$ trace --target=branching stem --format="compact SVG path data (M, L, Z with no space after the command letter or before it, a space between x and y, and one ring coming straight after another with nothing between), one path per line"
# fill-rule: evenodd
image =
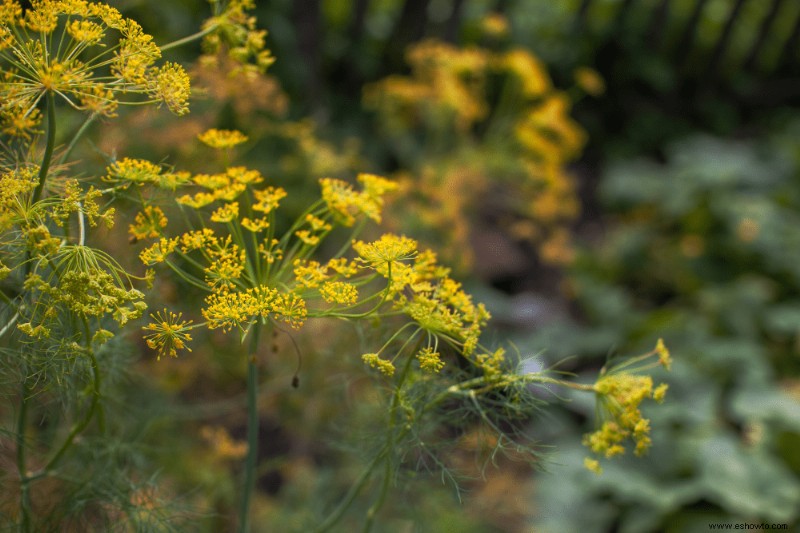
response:
M253 326L250 348L248 356L247 399L247 455L245 461L245 474L244 487L240 506L239 523L239 533L246 533L249 529L249 517L250 503L255 483L255 475L257 466L259 422L257 399L258 395L258 370L257 353L260 331L260 325L257 321Z

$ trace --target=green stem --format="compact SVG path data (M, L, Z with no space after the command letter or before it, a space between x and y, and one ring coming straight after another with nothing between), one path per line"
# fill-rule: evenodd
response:
M196 33L164 45L159 46L160 50L163 52L192 42L202 38L207 35L211 33L217 29L217 25L210 25L210 26Z
M396 421L397 411L400 406L400 400L402 388L410 370L414 357L408 356L404 365L395 388L390 408L388 433L386 445L386 450L391 451L395 443ZM378 497L368 511L367 516L362 531L368 533L371 529L377 514L385 502L389 487L392 471L392 457L391 453L387 453L385 457L385 471ZM413 337L412 336L398 353L402 353L404 348Z
M368 481L375 467L389 450L385 445L373 458L368 466L364 470L337 507L317 528L313 530L313 533L323 533L328 531L339 522L339 521Z
M56 129L55 104L54 95L52 91L48 91L46 96L47 116L47 134L45 150L42 161L39 174L39 181L33 193L32 203L36 203L41 197L52 158L55 143Z
M258 321L253 326L248 364L247 389L247 437L248 447L245 462L245 479L241 502L239 521L239 533L246 533L249 529L249 516L250 502L255 483L255 476L257 464L259 423L257 399L258 393L258 367L256 354L258 346L260 329Z
M65 453L71 446L76 436L84 430L88 425L96 412L100 396L101 375L98 363L93 353L89 350L89 354L93 376L93 386L91 402L89 407L83 418L74 424L67 437L57 452L40 472L32 477L40 477L51 471L58 463Z
M16 456L17 468L19 473L21 485L20 505L21 511L21 518L20 531L26 533L31 531L30 517L31 513L30 505L29 480L26 471L26 458L25 431L30 390L28 376L26 375L22 382L21 393L21 403L17 421L16 436L17 451Z
M80 127L67 147L65 151L58 160L58 164L60 165L66 162L66 161L79 140L88 128L94 121L98 115L96 113L92 113L83 123Z

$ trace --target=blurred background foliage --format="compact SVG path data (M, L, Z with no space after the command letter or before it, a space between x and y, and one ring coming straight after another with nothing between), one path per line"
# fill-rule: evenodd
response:
M486 480L465 481L460 497L441 479L410 468L383 517L383 531L704 531L713 520L800 524L800 82L800 4L790 0L260 0L255 11L277 61L265 77L236 73L224 62L193 65L195 96L190 117L167 124L153 112L125 112L126 127L105 126L87 157L105 166L104 153L162 160L195 171L195 135L208 127L239 128L253 140L242 158L299 198L294 215L321 176L349 177L358 169L397 176L406 186L386 225L435 245L494 314L498 338L511 337L528 364L590 375L616 354L645 351L663 336L675 359L667 402L651 413L654 445L648 457L609 462L600 477L583 469L580 436L592 427L594 405L578 396L546 418L530 422L530 437L555 445L537 474L504 460L482 472ZM381 392L372 380L358 378L360 345L370 326L343 333L322 327L295 346L289 335L278 333L268 353L270 376L261 399L263 444L254 522L262 531L299 530L323 517L358 474L359 453L375 415L368 398ZM179 497L181 519L207 531L225 530L233 507L245 421L235 408L242 404L245 361L236 344L212 335L185 358L157 363L144 355L125 391L153 416L146 426L130 425L161 481L151 487L142 479L142 498ZM125 0L123 10L156 37L192 34L208 12L199 0ZM450 468L474 473L484 442L464 427L453 431ZM178 281L161 281L161 298L192 312ZM544 116L532 142L520 140L520 126L532 116ZM526 58L520 75L501 60L516 50ZM191 62L199 50L170 51L173 59ZM526 94L525 75L539 77L539 89ZM363 510L356 509L343 529L356 527ZM134 254L120 241L119 257Z

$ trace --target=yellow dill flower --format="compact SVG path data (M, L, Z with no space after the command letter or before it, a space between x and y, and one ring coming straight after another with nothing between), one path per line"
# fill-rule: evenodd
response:
M262 190L257 190L253 191L255 201L251 207L254 210L268 214L279 206L279 201L288 195L283 188L270 186Z
M181 251L185 253L194 250L209 248L213 246L218 246L218 240L212 229L204 228L201 230L195 230L184 233L180 236Z
M159 182L162 170L161 166L146 160L129 158L124 158L115 162L106 168L107 175L104 179L111 182L128 182L138 184L155 183Z
M218 189L213 192L215 199L229 202L234 200L247 189L246 185L239 183L230 183L229 185Z
M508 21L502 14L493 12L484 16L480 23L480 30L486 35L493 38L498 38L505 37L509 32L509 26Z
M552 83L543 64L538 59L525 49L519 48L515 48L505 53L502 57L500 65L512 73L520 80L522 89L523 95L529 98L534 98L542 95L552 89Z
M323 232L331 230L332 226L323 220L311 214L306 214L305 221L310 225L312 230L316 232Z
M271 313L294 329L299 329L304 324L307 317L307 308L304 300L296 294L292 293L279 293L277 298L273 303Z
M50 307L61 306L73 313L85 317L101 317L109 314L121 325L141 315L146 306L142 301L144 294L135 289L129 289L119 286L118 279L115 275L101 268L84 264L76 268L61 273L54 287L37 276L29 276L25 283L27 290L35 290L48 297ZM88 258L83 255L87 248L80 246L65 246L58 251L63 256L69 256L77 263ZM96 257L92 256L91 261L97 261Z
M210 329L220 328L226 332L236 327L243 330L259 316L266 318L271 315L285 322L295 329L301 327L307 316L305 301L294 293L280 293L277 289L264 286L258 286L239 292L214 292L206 298L206 307L201 311Z
M210 129L198 135L199 140L208 146L218 149L228 149L241 144L245 143L249 138L242 133L235 130L230 130Z
M294 273L297 285L306 288L315 288L328 279L327 268L322 266L319 262L311 260L304 260L298 259L294 261Z
M39 339L44 338L48 338L50 335L50 329L47 328L40 324L35 326L34 326L30 322L24 323L17 324L17 329L23 333L31 337Z
M656 402L661 403L664 401L666 393L668 389L668 384L663 383L658 385L653 392L653 398Z
M162 237L160 240L149 247L141 251L139 257L144 264L149 266L158 263L164 262L170 254L174 251L178 244L178 238L174 238L170 239Z
M90 20L74 20L67 25L67 33L76 41L90 45L96 44L101 41L105 35L105 30L103 26Z
M365 190L359 192L346 182L332 178L323 178L319 180L323 199L336 221L345 226L352 226L355 222L357 216L362 214L380 224L383 204L383 193L393 189L392 182L371 174L361 174L359 178Z
M23 26L33 32L46 34L51 32L57 28L59 11L55 2L51 2L41 0L32 2L33 9L26 10L24 19L20 20Z
M399 236L392 234L384 234L379 240L369 243L365 243L362 241L354 241L352 247L360 257L363 262L375 268L382 267L400 261L413 258L417 252L417 241L404 236Z
M526 113L515 129L516 138L521 144L543 159L558 163L565 161L579 151L585 142L585 135L579 125L572 120L569 116L570 103L565 94L555 93L549 95L542 104Z
M658 401L662 401L667 388L664 384L653 390L653 381L650 376L633 374L630 370L626 371L633 363L622 363L598 380L594 386L601 412L606 420L599 430L584 437L584 444L588 446L596 453L611 457L625 452L622 442L629 438L635 442L635 455L643 455L651 445L649 420L644 418L639 406L646 398L653 398ZM633 360L639 362L659 353L657 349Z
M18 2L4 1L0 34L0 50L9 61L3 70L2 99L0 103L0 116L6 132L24 135L31 125L21 119L39 120L40 115L33 112L45 93L55 94L73 108L114 117L122 96L144 95L167 104L172 111L181 114L186 111L189 92L189 79L181 66L168 63L161 67L154 65L162 54L150 35L146 34L136 22L123 18L116 9L105 4L65 0L36 0L23 15ZM60 27L61 33L55 46L52 37Z
M358 265L354 262L350 262L345 258L335 258L328 261L327 268L346 278L351 277L358 273Z
M235 220L238 216L239 210L239 206L238 202L231 202L222 206L212 213L210 220L214 222L227 223Z
M153 321L142 328L143 330L153 332L144 336L147 345L152 349L157 351L159 360L162 355L167 355L171 357L177 357L177 351L185 349L190 352L192 351L187 344L193 339L188 332L192 323L191 319L183 322L181 313L175 313L165 309L150 315Z
M442 361L439 353L435 351L433 347L428 346L419 351L416 356L420 364L420 368L427 371L437 373L444 367L445 363Z
M294 233L301 241L307 245L312 246L316 246L320 241L320 237L312 234L309 230L299 230Z
M146 206L143 211L139 212L135 217L134 224L129 225L129 232L133 239L140 240L151 238L155 238L161 235L162 231L167 225L168 221L162 210L158 207L150 206Z
M231 182L229 178L226 174L195 174L192 179L193 183L207 189L214 190L229 186Z
M400 187L397 183L377 175L365 173L362 173L357 176L357 180L362 184L364 192L367 196L383 205L383 197L386 193L395 191Z
M573 73L573 77L578 87L579 87L588 94L596 97L602 95L605 91L605 82L598 72L593 69L586 67L578 67Z
M278 248L279 240L277 239L272 239L268 246L263 243L259 244L258 250L259 254L263 257L267 264L272 264L283 259L283 249Z
M352 226L355 222L355 215L361 213L364 202L362 196L355 191L349 184L341 180L330 178L323 178L319 180L321 187L322 197L331 212L342 225L347 226Z
M670 370L672 362L669 350L668 350L663 341L663 339L659 338L655 350L657 355L659 359L659 363L664 366L668 370Z
M264 179L259 171L240 166L235 167L231 167L226 170L226 175L235 183L243 185L251 185L261 183Z
M264 72L274 61L269 50L265 49L265 41L266 31L256 29L256 19L247 12L256 6L251 0L231 0L220 5L224 8L203 24L203 30L210 30L203 40L203 51L210 56L217 54L223 49L227 50L228 57L243 65L241 70L248 71Z
M201 311L207 322L207 328L212 329L222 328L223 332L228 332L235 327L241 330L246 329L258 313L257 299L249 292L214 292L205 299L206 306Z
M231 289L235 286L234 281L239 279L245 268L246 258L246 253L235 244L231 244L222 250L213 253L214 258L208 266L204 270L206 283L212 288L220 288L224 290Z
M502 374L503 368L505 361L505 351L502 347L492 352L478 355L475 359L477 364L484 372L487 377L494 377ZM477 342L477 337L475 339Z
M328 281L323 283L319 291L323 299L329 303L335 303L345 305L352 305L358 303L358 291L357 287L350 283L339 281Z
M374 353L367 353L362 355L362 361L369 366L378 370L386 376L390 377L394 375L395 369L394 365L389 361L380 358L378 354Z
M161 188L174 191L179 187L183 186L189 183L191 179L191 174L186 171L180 171L176 172L165 172L160 175L156 183Z
M184 195L176 199L177 203L196 209L201 208L214 202L216 198L213 193L204 192L200 192L193 195Z
M189 107L188 103L190 95L190 79L183 67L175 63L167 63L153 72L147 80L148 93L157 101L163 101L171 111L177 115L183 115L189 112Z
M598 475L602 473L602 468L598 460L587 457L584 460L584 467Z
M246 229L254 233L257 233L266 229L270 226L269 221L265 218L261 218L251 219L247 217L243 217L241 220L241 225Z

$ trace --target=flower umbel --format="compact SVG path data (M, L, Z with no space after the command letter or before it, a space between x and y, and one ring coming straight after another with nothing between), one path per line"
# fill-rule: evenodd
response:
M149 348L157 351L159 360L163 354L172 357L177 357L177 351L185 349L191 352L191 348L188 347L187 343L192 340L191 336L188 332L191 328L192 320L183 321L181 313L177 313L165 310L150 315L153 321L149 324L143 327L144 331L153 332L143 336Z
M584 437L583 443L595 453L609 458L626 453L625 443L629 438L635 443L634 454L639 455L645 454L651 445L649 420L643 416L640 406L644 400L651 398L660 403L664 399L668 385L661 384L654 388L652 376L639 374L659 364L669 370L671 362L670 355L662 339L658 339L656 348L649 352L621 363L602 373L593 388L597 396L598 409L603 422L598 430ZM597 473L601 470L595 460L589 459L586 466ZM655 356L658 360L653 362Z

